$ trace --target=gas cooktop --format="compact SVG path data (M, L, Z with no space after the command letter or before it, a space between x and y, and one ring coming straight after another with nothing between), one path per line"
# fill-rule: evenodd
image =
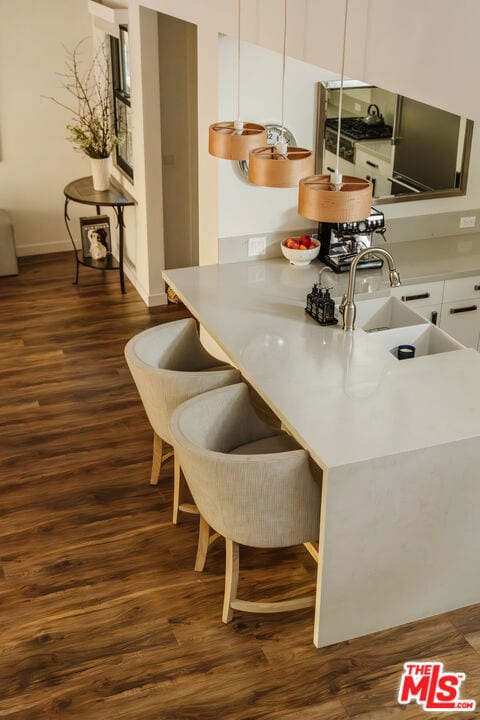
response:
M359 117L354 117L346 118L342 117L340 134L356 141L376 139L387 139L392 137L392 127L386 124L378 125L369 125L365 123L363 118ZM326 121L326 126L337 132L338 130L338 118L328 118Z

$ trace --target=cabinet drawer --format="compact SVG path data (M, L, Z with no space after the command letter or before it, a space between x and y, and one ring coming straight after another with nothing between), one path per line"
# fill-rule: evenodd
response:
M446 302L474 298L478 298L480 302L480 276L472 276L468 277L455 279L449 279L445 281L444 300Z
M441 304L444 292L444 281L436 281L429 283L424 283L412 285L402 285L391 290L391 294L407 303L410 306L416 309L426 305L437 304Z
M386 178L390 176L392 172L392 168L391 163L380 159L373 155L371 155L362 150L357 147L355 154L355 163L356 167L373 175L384 175Z
M480 301L472 300L466 300L444 303L443 302L440 320L440 327L455 339L468 347L477 348L480 330Z

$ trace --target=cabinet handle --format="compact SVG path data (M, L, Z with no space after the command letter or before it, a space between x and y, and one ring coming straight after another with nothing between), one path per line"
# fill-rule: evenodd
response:
M431 321L433 325L437 325L438 317L438 312L436 311L432 311L431 314Z
M329 166L327 166L327 170L331 172L332 173L336 172L335 171L334 168L333 168Z
M474 288L475 291L479 291L480 289L480 285L475 285Z
M374 168L378 168L379 167L378 164L371 162L373 161L366 160L366 164Z
M460 308L451 308L450 310L450 314L455 314L473 311L477 311L477 305L473 305L469 306Z
M405 302L423 299L426 299L430 297L430 293L426 291L426 293L417 294L415 295L411 295L407 296L407 295L401 297L401 300Z

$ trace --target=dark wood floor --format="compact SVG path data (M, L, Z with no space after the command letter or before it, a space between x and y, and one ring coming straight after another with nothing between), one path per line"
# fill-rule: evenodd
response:
M0 278L0 438L1 447L0 518L0 717L15 720L70 718L86 720L248 720L382 720L473 716L469 713L426 714L417 704L402 708L395 702L403 663L408 660L440 659L448 670L467 673L461 697L480 700L480 605L322 650L312 646L312 611L272 616L237 615L232 625L224 626L220 619L223 585L223 546L214 546L203 575L192 572L198 518L184 515L178 528L171 525L172 463L161 486L150 487L151 433L122 355L125 342L146 327L185 316L181 305L148 310L128 283L128 293L121 297L116 276L81 269L80 286L72 287L73 261L70 253L22 259L19 278ZM314 588L315 570L312 559L301 548L280 552L244 551L240 588L246 596L280 597Z

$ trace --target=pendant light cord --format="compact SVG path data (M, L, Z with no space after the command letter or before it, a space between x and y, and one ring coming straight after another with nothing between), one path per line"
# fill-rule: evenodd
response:
M339 174L339 159L340 143L341 123L343 96L344 74L346 47L347 23L349 0L345 0L345 10L344 21L343 42L342 59L341 72L341 78L339 100L338 122L336 156L336 173Z
M283 45L283 56L282 79L282 101L281 99L282 107L282 117L281 138L282 142L285 142L284 137L284 117L285 95L286 55L286 48L287 26L287 0L284 0L284 22Z
M240 78L241 56L241 44L240 39L241 33L240 29L241 13L241 0L238 0L238 21L237 44L237 120L241 120L240 105Z

